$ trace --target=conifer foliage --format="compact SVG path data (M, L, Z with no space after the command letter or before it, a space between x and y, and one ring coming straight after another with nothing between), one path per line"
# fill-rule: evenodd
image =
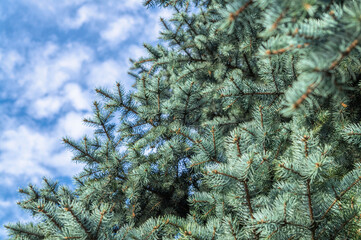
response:
M83 172L74 177L77 186L74 192L45 177L41 189L31 185L19 191L27 197L18 204L40 220L35 223L7 224L9 239L140 239L195 239L199 240L232 239L360 239L361 189L361 110L360 106L361 68L361 1L354 0L146 0L143 5L173 8L175 13L170 20L160 19L163 26L161 37L169 46L144 44L149 56L134 60L130 73L136 79L135 92L126 93L118 82L113 90L95 89L103 99L94 103L94 116L83 121L95 128L94 136L78 142L65 138L64 142L74 153L74 160L86 164Z

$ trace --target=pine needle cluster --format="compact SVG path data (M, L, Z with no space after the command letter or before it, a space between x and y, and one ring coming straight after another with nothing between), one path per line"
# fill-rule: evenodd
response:
M129 72L134 78L136 91L127 93L118 82L113 90L95 89L102 100L94 102L94 116L83 121L95 128L94 135L77 142L64 137L64 142L74 153L74 160L86 164L84 170L75 177L76 189L72 191L45 177L41 189L31 185L19 191L27 197L18 204L41 220L35 223L7 224L10 239L36 240L41 239L139 239L192 239L196 240L287 239L360 239L361 187L361 94L361 1L355 0L146 0L143 5L173 8L175 13L170 20L161 19L162 26L161 37L168 46L143 44L149 55L132 61L133 65Z

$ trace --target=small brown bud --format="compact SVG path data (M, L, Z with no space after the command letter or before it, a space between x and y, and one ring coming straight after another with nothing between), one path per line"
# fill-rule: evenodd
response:
M305 3L304 6L305 9L308 10L313 6L307 3Z

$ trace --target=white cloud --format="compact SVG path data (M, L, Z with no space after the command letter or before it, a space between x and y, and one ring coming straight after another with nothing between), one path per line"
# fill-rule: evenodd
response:
M142 2L143 1L137 0L128 0L120 2L122 3L120 4L119 4L121 8L126 9L130 9L141 8L143 7Z
M0 106L0 111L4 112L0 126L0 188L4 190L0 197L0 208L6 219L34 221L32 217L26 218L23 211L15 205L16 200L10 205L10 198L19 186L26 186L28 182L40 185L43 177L71 177L82 170L85 165L72 162L73 153L64 147L60 139L65 136L78 140L86 134L92 135L93 129L83 124L82 118L90 113L93 88L97 86L112 88L117 80L127 84L130 57L136 59L147 54L141 43L145 41L149 43L156 39L159 33L159 16L167 17L167 10L147 9L142 6L142 0L105 0L101 1L85 0L20 0L13 4L11 0L4 0L11 7L11 11L0 12L0 18L14 25L5 28L4 49L0 50L0 83L4 90L0 92L0 100L5 100ZM6 238L4 229L0 227L0 238ZM16 35L12 34L11 30L16 30ZM130 42L128 45L119 45ZM9 102L15 100L15 104Z
M132 16L126 15L125 15L109 23L107 28L103 31L100 34L102 38L103 39L107 41L110 45L116 45L125 40L129 38L132 32L136 29L136 25L139 24L139 25L143 22L143 18L138 18L136 21Z
M38 109L38 117L45 117L54 113L60 109L62 105L66 102L59 93L68 81L78 79L83 73L85 64L91 62L93 58L93 51L89 48L83 45L74 43L61 46L51 43L47 43L44 47L40 47L30 50L28 59L24 61L27 63L22 68L18 69L15 76L17 81L15 85L10 86L10 90L13 86L17 99L16 106L25 106L30 108L34 113L34 109ZM83 103L79 102L80 97L75 102L75 107L81 108ZM46 111L50 112L47 115ZM76 91L77 89L72 90Z
M8 77L13 78L14 76L14 70L15 66L20 64L23 63L24 59L16 50L2 51L0 49L0 71L3 71Z
M84 167L84 164L78 163L76 163L71 160L74 155L70 150L64 150L62 151L51 155L51 159L52 161L51 165L52 169L52 174L50 175L46 175L47 177L52 176L65 176L72 177L82 171Z
M92 57L92 51L87 47L83 45L71 43L64 47L66 48L65 53L63 49L62 50L58 52L58 54L54 60L53 65L55 67L62 71L69 72L78 73L83 63L90 60Z
M12 201L4 201L0 200L0 207L6 207L6 208L12 205Z
M74 29L81 27L82 25L95 20L103 20L105 19L105 15L104 13L100 11L99 6L92 4L93 5L88 4L90 5L85 5L80 7L77 11L76 17L74 18L66 17L64 22L64 26Z
M20 176L30 178L34 184L41 182L41 176L71 176L77 173L83 168L84 164L76 164L70 160L73 155L70 151L65 149L61 142L61 137L68 136L76 140L86 134L90 134L93 130L89 127L82 124L82 114L74 112L70 112L60 119L52 130L43 132L35 130L25 125L21 125L17 127L8 129L3 132L0 137L0 175L5 176L10 175L15 178Z
M12 177L9 175L4 175L3 173L2 178L2 179L0 183L0 187L2 184L2 189L4 185L5 186L14 188L19 187L16 184L16 182L13 177Z
M92 50L85 46L80 44L74 43L63 46L59 46L53 43L47 43L44 47L36 48L29 53L29 61L24 70L19 73L19 82L22 86L26 86L26 93L24 97L27 99L32 98L35 96L41 96L56 91L66 82L74 78L78 77L81 72L83 64L92 60L93 56Z
M64 102L64 99L58 96L45 96L47 97L40 98L35 100L34 103L29 106L29 110L32 116L37 119L52 116L58 112L62 106Z
M8 88L16 100L14 107L25 107L27 112L36 119L52 117L64 107L69 110L69 107L78 110L89 110L90 106L88 102L91 100L86 88L84 89L73 81L82 81L81 76L86 74L87 70L87 65L93 61L93 51L89 48L81 44L75 43L66 44L62 46L49 42L45 46L35 47L28 52L28 58L24 60L20 55L13 54L13 61L8 67L14 76L12 84L8 83ZM15 68L13 66L19 62L24 62L23 66Z
M91 99L87 91L82 89L79 84L73 83L67 83L61 91L36 99L35 97L32 103L28 106L28 110L30 115L37 119L53 117L55 114L59 113L61 108L66 107L68 111L70 106L75 110L79 111L86 110L90 111L91 109L90 105Z
M91 135L93 131L93 128L86 126L83 122L84 114L79 113L75 112L69 112L63 117L59 120L56 130L57 132L56 136L57 135L67 136L74 139L79 139L85 135Z
M39 48L31 49L29 50L33 50L32 55L32 57L42 58L46 58L46 59L54 56L59 49L59 46L56 44L52 42L47 42L44 46Z
M22 0L23 4L33 7L39 11L44 15L50 17L50 16L59 16L61 13L66 14L75 8L82 7L82 5L92 2L92 6L96 4L104 8L103 12L111 13L115 10L119 11L134 10L138 8L142 8L142 0L124 0L120 1L116 0L104 0L100 2L95 1L81 0L64 0L60 1L56 0ZM57 13L56 15L53 14Z
M87 92L81 88L79 84L73 83L69 83L65 85L64 90L64 99L71 103L71 104L75 109L79 111L84 110L91 110L91 98Z
M109 10L107 11L114 10L124 12L128 10L135 10L141 8L143 8L142 4L142 0L124 0L120 1L116 0L103 0L101 4L103 6L107 9Z
M17 176L26 175L41 176L50 174L50 171L42 166L42 163L49 161L48 157L50 157L49 152L49 146L54 144L54 138L49 138L23 125L15 129L11 129L4 131L0 137L1 146L0 147L0 173L11 174Z
M88 77L87 78L87 82L90 86L94 86L99 87L97 86L108 87L112 87L114 86L116 81L122 82L122 77L127 70L126 68L117 62L113 60L107 60L107 61L100 63L96 63L89 69L91 69Z
M54 13L58 13L63 11L68 8L74 7L79 5L86 1L87 0L64 0L60 1L56 0L23 0L22 2L26 5L35 7L37 9L42 12L42 14L50 16L54 14Z
M147 40L147 42L154 41L156 41L160 35L160 31L163 29L163 25L160 20L160 18L162 18L166 20L170 19L174 11L167 8L162 8L162 9L156 12L146 11L148 18L151 22L146 25L150 26L149 25L154 27L148 27L144 29L144 34L143 38Z
M132 45L128 47L128 50L126 54L124 54L126 57L127 62L129 62L128 59L131 58L134 60L136 60L140 58L140 57L144 57L148 56L148 53L146 49L141 45Z
M112 46L116 45L128 38L130 32L138 32L143 34L138 37L150 41L156 41L158 34L161 29L159 18L162 17L168 19L174 11L168 8L154 8L148 9L144 7L141 0L105 0L100 2L84 0L22 0L22 4L32 8L32 12L40 12L36 15L41 19L46 19L50 22L55 23L62 28L69 29L77 29L81 27L85 24L91 24L92 27L87 29L87 31L96 32L100 32L100 37ZM137 18L133 18L136 12ZM147 24L143 23L147 20Z
M116 0L105 0L100 2L84 0L64 0L60 1L56 0L22 0L23 4L33 8L35 11L39 11L39 17L50 18L56 21L59 25L59 26L71 28L79 28L85 23L92 21L111 19L119 15L119 12L132 11L141 8L143 8L141 0L124 0L120 1ZM74 11L74 9L77 9L75 18L70 17Z
M0 213L0 219L6 219L6 222L3 222L3 224L14 223L19 222L26 223L30 222L35 223L39 222L41 220L38 218L33 218L31 214L23 209L22 209L15 203L20 199L11 199L11 201L4 201L5 205L1 206L1 203L0 206L1 210ZM1 225L0 230L0 239L7 239L9 238L7 229Z

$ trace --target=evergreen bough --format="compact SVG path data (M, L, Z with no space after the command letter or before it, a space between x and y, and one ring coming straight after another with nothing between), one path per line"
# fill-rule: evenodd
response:
M75 152L74 160L87 164L82 173L74 177L77 185L74 192L46 178L41 189L31 186L19 190L27 197L18 204L40 219L35 223L7 224L9 239L117 239L196 239L200 240L227 239L360 239L361 123L361 81L360 47L361 37L361 2L357 0L192 0L146 0L144 6L156 5L173 8L176 12L170 20L160 19L164 27L160 36L169 46L143 44L150 55L133 61L130 74L136 79L135 92L126 93L118 82L113 90L95 89L104 100L94 103L94 116L83 121L95 127L94 137L77 142L64 138L65 144ZM191 6L198 11L191 14Z

